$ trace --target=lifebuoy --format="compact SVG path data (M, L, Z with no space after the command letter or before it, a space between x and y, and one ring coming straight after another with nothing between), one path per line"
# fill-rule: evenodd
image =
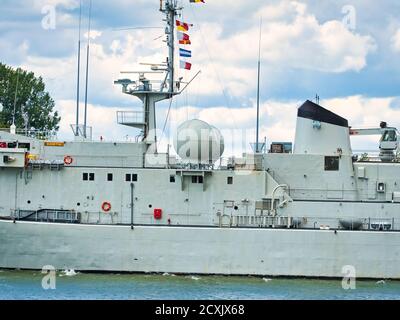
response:
M108 202L103 202L102 206L102 210L107 213L108 212L110 211L112 207L110 203Z
M65 156L64 159L64 164L69 165L71 165L73 162L73 158L70 156Z

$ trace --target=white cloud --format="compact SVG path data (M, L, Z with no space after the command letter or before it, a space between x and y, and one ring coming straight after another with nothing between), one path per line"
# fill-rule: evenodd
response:
M365 67L367 55L376 48L374 40L369 36L364 36L352 33L339 21L328 21L322 24L312 14L308 13L306 5L296 1L282 2L275 6L268 6L261 10L262 15L263 11L268 17L273 16L272 20L264 19L262 31L263 36L262 47L263 59L270 63L291 68L308 69L329 72L359 71ZM206 35L206 40L211 46L214 58L221 67L228 65L240 66L247 63L256 61L257 53L259 28L258 23L254 24L252 28L244 30L229 37L225 38L221 26L217 23L204 26L202 32ZM204 44L200 42L195 47L197 59L203 63L209 59L207 50L204 50ZM257 22L260 13L256 13L252 19Z
M91 30L90 33L90 39L93 40L94 40L102 35L102 32L97 30ZM84 34L84 38L88 39L87 38L89 37L89 33L87 32L85 33Z
M187 81L199 70L203 71L200 78L190 85L189 90L195 89L197 95L204 96L221 95L223 91L235 97L244 97L255 88L259 16L264 15L263 32L263 67L267 75L271 67L282 70L289 69L305 69L336 73L348 71L358 71L366 67L367 55L376 48L372 37L352 33L338 21L328 21L322 24L309 12L306 4L298 1L279 1L278 3L265 6L256 13L249 13L249 21L253 21L253 25L249 28L234 27L239 31L228 36L224 34L222 26L217 23L197 23L192 31L193 68L192 72L177 70L178 76L184 76ZM103 99L128 102L122 97L118 88L113 88L112 81L120 77L119 71L124 70L144 69L138 62L164 62L167 54L163 40L153 41L153 39L161 35L162 31L149 29L144 31L132 31L128 33L121 33L104 30L93 30L91 34L92 42L90 72L90 94L96 94L98 100ZM50 80L50 85L55 96L62 99L71 99L75 93L76 56L64 57L40 58L26 52L26 57L23 66ZM78 1L68 0L53 0L53 4L72 8L78 5ZM238 11L244 4L235 2L233 11ZM270 82L281 81L271 77Z
M395 52L399 52L400 54L400 29L398 29L394 36L392 38L392 47Z
M248 20L253 22L251 26L240 28L240 23L234 27L237 31L229 34L224 33L224 26L217 22L201 24L197 21L193 30L193 60L194 70L188 75L193 75L197 70L202 69L202 85L198 90L198 94L209 95L221 94L223 88L236 97L245 95L255 88L257 53L258 53L259 18L263 15L262 44L263 67L268 75L269 70L305 70L320 71L330 73L341 73L351 71L360 71L367 66L367 58L370 53L376 50L377 46L372 36L354 33L349 30L338 20L332 20L320 23L314 15L310 13L306 4L298 1L280 1L280 2L263 7L255 13L249 16ZM280 80L270 78L271 83Z
M67 9L74 9L78 7L79 7L79 0L29 0L34 2L31 5L31 7L41 10L40 9L46 6L52 6L56 7L58 6L63 7Z
M133 131L116 123L116 115L119 110L118 108L113 108L96 105L88 104L88 120L87 125L93 129L93 140L99 140L101 136L107 141L113 140L114 141L123 141L128 134L132 140L133 136ZM60 130L59 129L58 137L65 140L72 139L73 135L71 127L71 124L75 124L76 120L76 101L70 100L58 100L55 108L58 110L61 117ZM80 123L83 123L83 118L84 104L80 103Z
M119 37L108 41L109 34L98 32L91 34L92 39L90 52L89 79L89 99L113 101L117 104L123 102L127 103L136 101L135 99L122 94L120 87L113 85L113 81L123 77L127 77L127 75L121 75L119 71L141 70L145 68L138 63L147 61L160 62L165 60L160 42L148 41L143 34L143 31L137 31L134 35L130 34ZM56 57L52 58L48 57L40 57L26 54L24 61L21 66L25 69L35 72L36 75L43 77L51 94L58 100L67 100L75 97L76 89L77 56L69 56L64 58ZM81 93L84 93L84 82L86 63L86 44L83 44L81 50ZM27 51L25 42L24 51ZM145 49L145 55L141 50Z

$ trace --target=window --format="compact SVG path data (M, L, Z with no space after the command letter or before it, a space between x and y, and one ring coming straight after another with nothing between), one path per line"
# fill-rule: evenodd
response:
M377 183L377 192L380 193L385 193L386 189L386 184L384 183L379 183L381 182Z
M227 179L227 183L228 185L232 185L233 183L233 177L228 177Z
M192 176L192 183L196 184L199 183L197 184L202 184L204 183L204 179L203 176Z
M137 182L138 180L138 175L136 174L126 174L126 176L125 180L128 182Z
M382 139L383 142L392 142L397 141L397 135L395 131L385 131L383 136Z
M175 183L176 180L174 175L171 175L170 178L170 183Z
M339 157L333 156L329 156L325 157L325 171L339 171Z
M18 143L18 148L27 149L29 152L30 148L30 143Z
M95 179L95 173L83 173L83 181L94 181Z
M113 181L113 174L112 173L108 173L107 177L107 181Z

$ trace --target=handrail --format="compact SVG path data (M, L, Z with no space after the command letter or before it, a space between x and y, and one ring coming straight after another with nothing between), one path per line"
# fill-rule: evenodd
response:
M57 132L55 131L47 130L27 129L16 129L16 134L20 135L41 140L47 140L56 139L57 137ZM11 132L10 128L0 128L0 131L3 132L11 133Z
M132 123L145 123L145 118L146 112L144 111L117 111L117 121L119 124Z

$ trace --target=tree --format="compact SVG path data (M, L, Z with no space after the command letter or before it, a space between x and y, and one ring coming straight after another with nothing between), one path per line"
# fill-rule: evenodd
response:
M58 112L53 110L55 105L54 100L50 97L49 93L45 91L45 85L41 77L35 77L34 73L23 70L19 68L15 69L0 63L0 128L9 128L15 119L16 128L26 128L30 130L34 129L42 131L58 131L61 118L59 116ZM15 106L15 115L14 112L14 104Z

